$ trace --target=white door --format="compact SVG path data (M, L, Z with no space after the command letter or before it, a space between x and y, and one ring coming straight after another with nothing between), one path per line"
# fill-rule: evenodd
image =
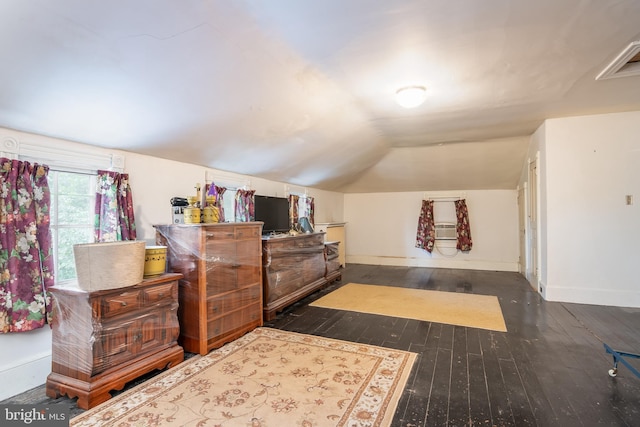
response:
M538 177L537 160L534 160L529 163L529 201L528 205L529 245L529 260L528 277L529 282L535 289L539 291L538 282L538 219L537 215L538 195Z
M517 200L519 212L519 271L523 276L527 277L527 273L526 228L527 226L525 190L526 187L523 186L518 188L518 198Z

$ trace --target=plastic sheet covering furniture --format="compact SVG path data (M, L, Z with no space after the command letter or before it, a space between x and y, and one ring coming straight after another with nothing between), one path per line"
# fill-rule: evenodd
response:
M325 256L324 233L311 233L282 237L265 237L262 241L263 248L264 304L264 320L271 320L276 316L277 312L319 289L327 284Z
M325 255L326 271L325 276L328 283L331 283L337 280L341 280L342 273L340 269L341 265L339 251L339 246L340 242L336 241L329 241L325 243Z
M167 247L168 271L179 272L184 276L179 285L179 308L180 336L178 341L188 352L204 354L233 340L262 325L262 266L261 244L262 222L156 225L156 243Z
M315 222L315 232L325 232L325 242L338 242L340 243L338 251L339 258L339 262L342 267L346 267L346 222L319 223Z
M184 352L177 342L179 327L177 315L178 305L178 280L183 276L179 274L164 274L127 287L95 291L85 291L75 286L50 288L53 300L52 339L52 371L46 381L46 394L53 399L67 394L70 398L78 397L77 407L88 409L110 399L110 390L120 390L130 381L151 371L177 365L184 360Z

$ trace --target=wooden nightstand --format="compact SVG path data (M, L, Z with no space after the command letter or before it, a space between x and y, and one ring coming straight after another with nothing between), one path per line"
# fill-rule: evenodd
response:
M46 395L53 398L68 394L69 398L78 397L77 407L88 409L109 399L111 390L120 390L130 381L155 369L162 369L179 364L184 358L184 352L177 342L179 327L177 315L178 305L178 282L182 274L163 274L129 287L89 292L73 287L54 287L50 289L53 296L52 347L52 372L46 381Z

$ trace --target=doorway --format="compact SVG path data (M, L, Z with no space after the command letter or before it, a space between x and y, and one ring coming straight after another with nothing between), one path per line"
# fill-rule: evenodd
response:
M518 225L519 231L519 249L518 270L523 276L527 277L527 239L526 230L527 226L526 203L526 193L527 183L525 182L523 186L518 187L518 192L517 199L519 215L519 221Z
M537 155L536 158L529 162L528 187L527 225L528 233L528 265L526 277L533 288L542 293L538 281L539 277L538 240L538 189L539 185L538 166Z

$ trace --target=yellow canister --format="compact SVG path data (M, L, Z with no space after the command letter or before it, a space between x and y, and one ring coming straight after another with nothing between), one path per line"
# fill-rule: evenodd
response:
M183 209L184 223L187 224L199 224L201 221L201 212L200 208L191 207L187 207Z
M206 223L218 223L219 221L219 211L217 207L213 206L208 206L202 209L203 213L203 222Z
M166 260L167 246L146 246L145 251L144 277L149 277L159 275L165 273L166 265Z

